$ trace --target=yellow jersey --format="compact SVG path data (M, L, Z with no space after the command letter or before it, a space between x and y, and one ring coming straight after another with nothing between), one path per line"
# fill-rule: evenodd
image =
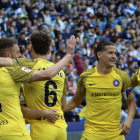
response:
M112 70L109 74L105 75L100 75L97 70L97 67L95 67L81 74L80 78L79 78L77 87L76 94L81 95L85 95L87 104L86 107L86 114L85 131L90 133L105 134L119 134L121 130L119 130L120 126L121 113L122 101L122 94L125 98L126 99L135 97L133 95L131 84L129 78L125 72L121 70L116 68L112 68Z
M46 119L42 120L41 123L43 122L46 123L51 123L51 124L61 128L66 128L67 126L67 125L64 119L64 115L63 115L61 99L62 99L63 95L66 95L66 88L65 75L63 71L61 70L57 75L50 80L44 81L33 82L29 84L28 83L24 83L24 94L26 102L27 107L32 108L38 110L47 110L51 109L53 110L57 110L57 112L55 112L61 116L55 121L57 122L53 123L50 121ZM19 59L15 59L13 60L13 64L16 65L25 66L33 70L44 70L53 65L55 65L54 64L46 60L44 60L40 58L32 60L32 59L21 58ZM39 122L38 120L29 120L29 122L32 126L32 123Z
M140 87L140 67L135 74L131 77L131 81L133 81L133 84L137 85L137 81L138 81L139 89Z
M19 99L19 95L21 83L19 82L30 82L31 75L34 72L24 67L3 67L1 68L0 69L0 136L5 136L9 135L11 136L13 135L18 136L29 135L25 125L25 121L22 114Z

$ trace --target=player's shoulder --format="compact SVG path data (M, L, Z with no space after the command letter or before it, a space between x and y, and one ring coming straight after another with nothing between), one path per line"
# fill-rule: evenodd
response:
M140 74L140 67L139 67L136 73L136 74Z
M21 58L17 58L13 60L17 63L22 62L35 62L36 60L37 59L33 59Z
M113 67L113 69L116 73L117 74L122 78L124 78L128 77L127 73L124 71L118 68Z
M44 63L48 65L49 66L50 65L51 66L55 64L51 62L40 58L37 58L36 61L38 61L40 63Z
M118 74L128 74L126 72L118 68L113 67L113 70Z
M47 61L46 60L46 64L51 66L55 65L53 62Z
M94 73L95 73L96 69L95 71L95 67L92 68L87 71L83 72L80 76L81 78L85 78L90 75Z
M9 66L5 66L7 67L3 67L3 70L11 71L9 70L16 71L17 69L21 69L23 67L19 66L11 66L13 67Z
M2 67L0 68L0 72L1 74L6 73L9 75L9 74L11 71L12 70L13 71L15 66L9 67L11 66L5 66L7 67Z

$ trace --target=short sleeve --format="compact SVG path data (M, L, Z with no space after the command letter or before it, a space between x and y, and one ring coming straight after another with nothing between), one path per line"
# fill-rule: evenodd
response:
M138 85L138 81L140 81L140 77L139 79L140 76L138 72L138 71L132 76L131 77L131 82L132 88L136 87Z
M130 80L127 74L127 72L126 74L123 70L121 76L123 84L122 91L122 93L125 99L127 99L134 98L134 97L131 84Z
M35 64L37 63L37 59L32 59L22 58L18 58L16 59L12 59L13 65L14 66L24 66L30 69L32 69Z
M79 77L77 86L76 93L77 94L81 96L85 96L85 91L86 93L85 86L85 77L83 73L82 75L79 76L81 77Z
M133 80L134 80L139 83L140 83L140 67L137 72L132 76ZM134 78L135 76L135 79ZM136 80L136 79L137 79L138 80Z
M137 81L138 73L136 72L131 78L131 79L133 82Z
M5 68L8 72L9 74L12 78L14 82L24 82L29 83L32 75L34 71L31 70L25 67L18 66L15 66L11 67L5 67Z

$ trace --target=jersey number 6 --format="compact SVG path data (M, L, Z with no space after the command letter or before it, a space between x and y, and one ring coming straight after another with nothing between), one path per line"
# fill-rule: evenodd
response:
M47 81L45 84L45 98L44 103L45 101L46 106L51 107L55 106L57 101L57 93L54 91L53 90L49 92L49 85L52 85L54 89L57 89L57 84L53 81ZM52 96L53 94L53 102L51 103L49 103L49 96Z

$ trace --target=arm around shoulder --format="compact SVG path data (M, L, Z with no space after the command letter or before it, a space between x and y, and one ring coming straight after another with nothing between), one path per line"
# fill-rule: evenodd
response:
M8 58L0 57L0 67L7 66L13 66L13 62L11 58Z

